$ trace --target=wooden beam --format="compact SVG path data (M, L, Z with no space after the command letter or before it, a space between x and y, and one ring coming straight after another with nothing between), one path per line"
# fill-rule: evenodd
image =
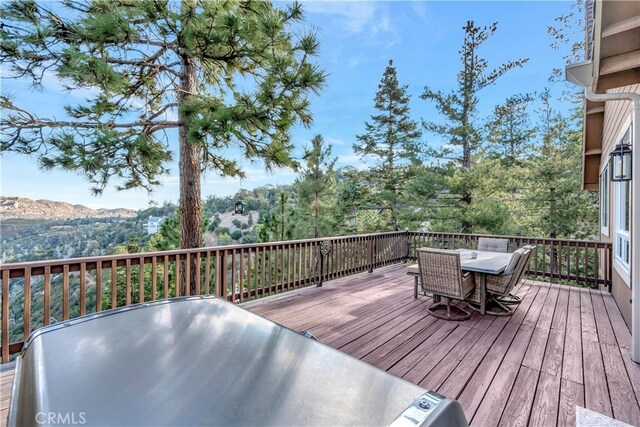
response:
M638 16L634 16L611 24L602 30L602 38L604 38L619 34L623 32L631 30L636 28L640 28L640 15Z
M603 76L640 67L640 50L636 50L630 52L601 59L600 64L599 75Z

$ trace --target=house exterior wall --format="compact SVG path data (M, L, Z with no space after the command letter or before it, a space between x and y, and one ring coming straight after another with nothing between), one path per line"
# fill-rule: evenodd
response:
M611 152L630 123L631 113L631 103L627 101L611 101L605 103L604 119L602 137L602 153L600 167L600 173L606 167ZM616 262L614 261L612 270L612 293L628 326L631 327L631 290L628 278L625 279L616 266ZM600 231L600 240L613 243L615 230L615 208L614 204L615 194L615 186L610 180L607 184L609 189L608 209L609 215L608 224L601 224ZM608 93L631 92L640 93L640 84L627 86L609 90ZM603 226L608 227L608 235L603 230Z

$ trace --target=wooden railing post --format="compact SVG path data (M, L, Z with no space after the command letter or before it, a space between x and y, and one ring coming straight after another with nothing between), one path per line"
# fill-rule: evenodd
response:
M406 229L404 235L404 236L406 240L406 256L404 257L404 261L407 262L411 257L411 237L410 233L408 229Z
M218 278L220 285L219 292L220 292L219 296L227 300L227 292L228 294L227 285L227 251L223 250L220 254L220 258L221 258L219 266L219 271L217 272Z
M368 273L372 273L374 268L375 246L376 238L373 236L369 239L369 243L368 264Z

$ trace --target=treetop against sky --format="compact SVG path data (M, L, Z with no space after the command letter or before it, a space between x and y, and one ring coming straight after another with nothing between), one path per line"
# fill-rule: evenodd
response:
M496 104L515 94L540 91L546 86L552 69L562 66L562 54L551 49L547 26L552 25L555 18L569 10L570 2L385 2L304 1L303 6L307 24L316 28L320 43L319 64L328 74L326 87L321 94L312 99L311 109L314 119L311 128L297 127L292 134L298 158L314 135L321 134L333 148L333 154L338 157L337 166L366 166L352 150L356 135L362 133L365 122L374 111L372 100L381 76L389 59L393 59L400 82L409 86L411 112L415 120L424 119L438 120L433 104L419 98L427 84L431 89L447 92L455 87L460 44L463 36L462 28L468 20L474 20L478 26L498 21L498 32L483 48L482 55L495 65L517 57L531 58L524 67L507 73L497 84L485 90L479 105L480 116L487 116ZM173 163L169 164L170 174L160 179L161 184L149 196L145 190L118 191L109 186L100 198L91 196L90 186L82 176L64 171L40 171L34 157L3 154L1 166L1 194L50 199L84 204L91 207L113 207L144 208L152 201L177 200L179 196L177 167L177 141L171 147L176 154ZM65 91L65 85L55 75L46 74L41 89L31 88L28 82L2 79L2 91L13 95L17 104L46 117L64 118L63 105L75 104L91 95L91 90ZM247 176L243 182L236 178L222 178L209 173L203 178L203 196L232 194L241 188L251 188L261 185L293 182L296 174L290 170L264 171L263 164L246 162L239 151L228 153L238 159ZM426 133L422 138L431 145L439 143L438 137ZM558 94L563 89L560 84L551 89ZM169 140L177 140L177 136L169 131Z

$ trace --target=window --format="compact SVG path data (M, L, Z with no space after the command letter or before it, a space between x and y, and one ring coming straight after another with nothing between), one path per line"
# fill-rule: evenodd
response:
M602 234L609 236L609 188L610 184L609 169L606 165L600 176L600 216L601 230Z
M631 184L628 180L624 182L616 182L615 199L615 238L614 242L615 246L615 258L627 272L629 271L630 251L630 194Z

